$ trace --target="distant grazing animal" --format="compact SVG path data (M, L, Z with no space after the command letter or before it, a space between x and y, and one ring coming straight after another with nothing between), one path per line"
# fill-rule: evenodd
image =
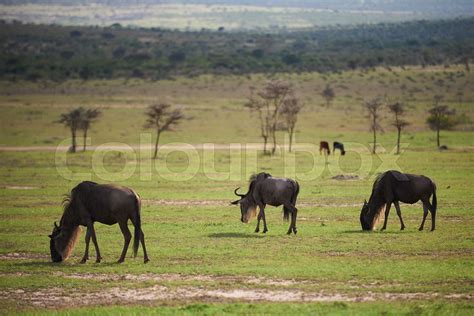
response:
M324 150L325 155L330 155L330 150L329 143L325 141L321 141L320 144L319 150L320 154L321 155Z
M297 213L296 202L299 191L299 185L295 180L283 178L275 178L267 173L260 173L250 178L249 188L247 194L238 194L239 187L233 192L241 198L231 203L235 205L240 204L241 212L241 221L245 223L249 222L250 218L256 215L256 208L259 207L258 222L255 232L259 232L260 219L263 219L264 228L263 233L268 231L266 223L264 208L267 204L276 207L283 205L283 219L288 220L291 213L291 223L287 234L297 233L296 224Z
M419 231L423 230L424 224L429 210L431 214L432 222L431 231L435 230L435 222L437 206L436 187L435 183L428 177L420 175L405 174L392 170L383 173L377 177L373 185L372 193L370 197L369 202L365 201L361 211L360 218L361 225L363 230L373 230L378 218L381 214L385 206L385 217L382 230L386 229L389 212L392 203L394 204L401 224L401 230L404 230L405 226L401 214L399 202L413 204L421 200L423 204L424 215ZM432 204L428 201L432 195Z
M334 142L333 143L333 152L335 155L336 149L339 149L341 153L341 155L345 155L344 145L341 143L336 141Z
M89 244L91 236L96 250L96 262L99 263L102 259L97 242L94 227L94 222L99 222L104 224L111 225L118 223L122 232L125 241L122 253L118 262L120 263L124 261L129 244L131 240L131 234L127 224L129 218L135 227L133 249L134 255L136 258L139 242L141 242L144 254L144 261L146 264L149 260L147 255L143 233L141 229L141 223L140 212L141 204L139 196L131 189L125 187L109 184L98 184L94 182L85 181L79 184L71 190L71 195L64 200L64 210L59 227L55 221L53 231L50 236L50 247L51 257L53 262L60 262L67 259L70 255L74 248L80 233L80 225L87 227L86 238L85 236L86 248L81 263L85 263L89 258L88 254L89 250Z

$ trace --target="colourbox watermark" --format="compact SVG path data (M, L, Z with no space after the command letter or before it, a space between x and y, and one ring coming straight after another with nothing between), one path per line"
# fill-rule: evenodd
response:
M82 181L96 179L106 182L121 182L137 177L141 181L154 181L158 179L176 182L188 181L198 176L214 181L245 181L250 174L266 171L274 175L291 178L302 181L312 181L323 177L349 174L364 178L391 169L402 170L397 162L400 155L395 155L396 147L388 149L377 143L378 152L374 156L369 145L355 142L344 142L346 153L343 157L339 152L327 156L319 152L319 144L293 142L292 151L288 151L289 138L285 137L282 145L277 146L275 156L264 155L262 143L238 143L222 144L206 143L202 144L168 143L159 147L159 158L152 159L154 145L152 133L141 133L139 145L114 142L91 146L91 137L86 140L91 152L90 157L90 168L86 171L82 168L71 166L70 160L77 156L66 151L71 139L64 139L57 147L55 153L55 167L58 175L67 180ZM409 143L402 143L401 154L408 148Z

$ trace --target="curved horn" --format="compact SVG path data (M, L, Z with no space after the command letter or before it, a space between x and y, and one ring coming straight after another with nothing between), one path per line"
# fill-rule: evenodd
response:
M237 196L241 197L241 198L245 197L245 194L240 194L236 192L241 188L239 186L238 188L234 190L234 194Z

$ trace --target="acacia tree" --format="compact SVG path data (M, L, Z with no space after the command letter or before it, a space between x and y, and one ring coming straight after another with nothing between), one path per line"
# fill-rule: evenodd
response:
M431 108L428 111L430 115L427 119L427 123L432 130L436 131L437 147L440 148L440 130L448 130L456 125L456 121L451 118L455 114L455 110L450 109L447 105L441 105L435 99L435 105Z
M78 107L68 112L60 114L60 118L54 122L62 124L66 127L70 129L71 133L72 140L72 144L69 150L71 152L76 152L76 145L77 147L76 138L77 131L81 126L85 110L83 107Z
M281 109L288 96L292 94L293 90L289 83L279 80L267 82L264 88L256 93L253 93L255 89L251 89L252 93L245 105L253 111L258 113L261 126L261 134L264 141L264 153L267 154L267 142L269 137L272 137L273 146L271 152L272 156L275 153L277 144L276 135Z
M376 132L379 131L384 131L378 122L380 118L380 111L383 104L381 100L381 98L377 97L375 99L369 100L364 103L364 106L367 110L370 123L370 129L373 133L373 146L372 153L375 154L376 152Z
M101 116L102 112L98 109L86 109L82 114L82 118L80 123L80 127L83 131L83 151L87 150L86 149L86 140L88 131L92 123L97 120L97 118Z
M331 86L329 85L331 84L326 84L326 85L325 89L321 92L321 96L326 100L326 105L328 108L335 97L335 92Z
M179 122L185 117L180 109L176 108L172 109L171 105L164 103L158 103L160 104L150 105L145 113L147 117L145 128L154 128L157 134L155 144L155 148L153 158L156 159L158 151L158 146L161 133L165 131L169 131L173 130L173 127L179 124Z
M289 96L284 102L281 110L281 114L284 126L289 135L289 152L293 151L292 150L292 143L293 139L294 131L297 121L297 117L303 106L297 97L293 95Z
M389 105L388 106L390 110L394 115L394 120L393 118L392 124L397 130L397 149L396 154L400 154L400 146L401 132L403 128L409 125L409 123L402 118L405 112L405 107L402 103L398 102Z

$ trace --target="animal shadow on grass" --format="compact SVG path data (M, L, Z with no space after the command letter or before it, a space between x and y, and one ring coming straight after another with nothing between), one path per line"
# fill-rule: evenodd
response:
M72 259L72 260L67 261L67 263L63 262L59 262L57 263L49 261L35 261L21 262L15 263L15 266L22 267L51 267L58 266L56 267L77 266L82 266L84 265L80 264L79 259L76 258L77 260ZM102 267L111 266L115 266L120 265L122 264L115 262L117 261L110 262L106 262L96 263L91 261L90 265L91 264Z
M241 233L230 232L226 233L217 233L209 234L208 237L213 238L264 238L265 236L254 234L255 233L250 234L246 233Z
M377 233L384 234L413 234L417 232L418 231L414 231L404 230L405 231L398 230L388 231L390 230L381 231L380 229L372 231L366 231L359 229L356 229L352 230L346 230L342 231L342 233L347 234L373 234Z

